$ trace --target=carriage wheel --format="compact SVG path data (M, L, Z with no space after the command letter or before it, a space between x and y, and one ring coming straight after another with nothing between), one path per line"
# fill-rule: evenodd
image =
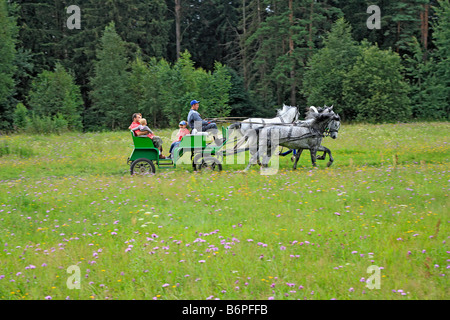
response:
M135 160L131 163L130 170L131 175L137 174L140 175L155 173L156 171L155 167L152 161L144 158L143 158Z
M204 158L202 154L198 154L198 155L194 157L193 166L195 171L221 171L222 169L222 165L219 159L216 158L211 156L205 156Z

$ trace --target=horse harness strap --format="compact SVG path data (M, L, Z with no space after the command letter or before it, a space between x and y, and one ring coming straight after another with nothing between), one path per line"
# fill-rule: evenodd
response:
M287 139L290 139L291 138L294 126L290 126L288 133Z
M293 125L288 132L287 141L294 141L302 139L304 139L312 137L324 137L324 135L317 131L312 128L308 128L309 130L309 132L302 135L298 137L292 137Z

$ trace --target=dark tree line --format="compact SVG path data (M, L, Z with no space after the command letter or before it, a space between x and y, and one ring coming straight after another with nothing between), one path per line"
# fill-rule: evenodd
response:
M347 121L407 121L417 119L449 119L449 20L449 0L401 0L397 1L329 0L131 0L42 0L38 1L0 0L0 130L10 130L20 126L13 120L26 116L33 122L51 123L56 121L71 130L92 130L95 126L94 115L105 117L104 129L123 129L122 117L133 110L151 113L153 126L167 126L176 123L179 113L186 109L191 98L205 100L206 113L237 116L273 116L274 110L284 103L298 106L334 104ZM368 5L377 5L381 10L381 29L369 29L366 22L370 15L367 11ZM66 9L72 5L79 6L81 29L69 29L66 21L71 15Z

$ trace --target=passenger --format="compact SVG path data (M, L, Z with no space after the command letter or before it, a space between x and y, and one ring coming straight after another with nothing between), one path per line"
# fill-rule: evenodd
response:
M141 113L134 113L132 116L132 122L128 129L130 130L140 125L140 120L142 117ZM138 131L134 131L135 136L144 135Z
M176 136L176 139L172 144L169 151L170 153L171 154L167 157L169 158L173 158L173 154L172 153L173 149L177 147L181 142L182 138L186 135L190 133L188 129L187 130L187 125L186 121L181 121L179 124L179 130Z
M224 142L218 138L218 130L217 126L214 122L210 122L202 119L200 114L198 112L199 105L199 101L193 100L190 102L191 108L187 118L188 123L191 129L195 129L199 132L211 132L215 141L216 145L220 145Z
M136 124L135 120L130 126L132 132L139 132L135 135L138 136L146 136L152 140L155 147L156 148L160 150L160 159L165 159L166 157L162 154L163 150L162 147L163 143L162 139L158 136L155 136L152 131L147 125L147 123L146 119L142 118L139 120L139 124Z

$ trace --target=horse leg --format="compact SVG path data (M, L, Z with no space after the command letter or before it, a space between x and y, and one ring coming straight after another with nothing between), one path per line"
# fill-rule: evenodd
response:
M259 164L257 165L261 165L260 160L259 153L259 138L258 131L254 129L252 129L245 135L247 136L247 140L249 147L250 158L254 159L252 163L252 164L257 163Z
M244 172L247 172L254 163L255 165L256 160L259 156L259 152L258 151L254 153L250 159L248 164L246 168L245 167Z
M293 170L296 170L298 161L299 161L299 159L303 150L304 149L298 149L295 157L295 161L293 166Z
M326 156L327 152L323 150L317 150L320 151L324 151L323 155L319 156L317 156L317 160L325 160L326 158Z
M317 148L311 148L310 151L312 165L313 167L317 167L316 160Z
M234 147L234 150L238 150L239 148L247 142L249 137L248 136L244 136L240 139L239 139Z
M324 156L326 152L328 154L330 159L328 163L327 162L327 167L329 167L333 164L334 160L333 156L332 158L331 150L325 147L323 147L324 151Z

